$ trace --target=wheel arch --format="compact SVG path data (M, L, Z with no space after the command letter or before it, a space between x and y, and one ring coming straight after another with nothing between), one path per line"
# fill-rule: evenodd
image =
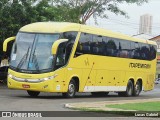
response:
M129 78L128 82L130 80L133 84L134 86L135 82L134 78Z
M74 75L70 77L70 81L69 82L72 80L75 82L76 86L76 92L80 91L79 90L80 81L78 75Z
M143 83L142 78L138 78L136 82L139 81L141 85L141 91L143 87Z

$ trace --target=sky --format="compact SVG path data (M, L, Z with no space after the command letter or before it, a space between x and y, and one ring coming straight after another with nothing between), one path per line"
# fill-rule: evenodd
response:
M102 28L111 30L117 32L118 32L129 35L135 35L139 33L139 28L140 16L145 14L149 14L153 16L152 32L152 36L160 35L160 0L149 0L149 2L144 4L140 6L138 6L135 4L120 4L119 7L123 10L128 13L129 18L125 18L124 16L118 15L118 16L112 13L107 13L108 17L109 17L108 19L104 19L98 18L98 25L96 25L93 19L94 18L89 19L87 22L88 25L94 26Z

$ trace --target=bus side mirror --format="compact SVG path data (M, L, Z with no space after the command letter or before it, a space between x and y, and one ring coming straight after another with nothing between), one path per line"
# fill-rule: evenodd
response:
M16 37L11 37L7 38L5 41L4 39L3 46L3 52L7 52L8 47L7 49L8 46L8 43L14 40L15 40Z
M57 50L60 44L68 41L68 39L60 39L56 41L55 41L52 46L52 51L51 51L54 56L57 52Z

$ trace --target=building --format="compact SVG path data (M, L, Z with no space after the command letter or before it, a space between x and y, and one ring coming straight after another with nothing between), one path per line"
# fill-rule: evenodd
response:
M138 38L146 40L148 40L152 38L153 38L153 36L148 34L140 33L142 34L133 35L132 37Z
M150 39L151 40L156 42L157 44L157 73L160 74L160 35L159 35L157 36L156 36Z
M157 52L160 53L160 35L159 35L157 36L156 36L148 40L150 40L155 41L157 44Z
M152 16L148 14L147 14L140 16L140 20L139 33L140 34L144 33L145 34L151 34L152 32L152 23L153 19L152 21Z

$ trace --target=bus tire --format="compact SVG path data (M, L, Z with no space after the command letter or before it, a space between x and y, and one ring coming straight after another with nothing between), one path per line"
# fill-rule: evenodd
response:
M133 95L134 87L133 82L130 80L129 79L126 90L125 92L118 92L118 95L121 96L129 97Z
M27 90L27 93L32 97L37 97L40 93L41 92Z
M7 85L7 78L3 80L3 84L6 85Z
M133 96L139 96L140 93L142 89L141 90L142 86L139 80L138 80L135 85L134 87Z
M76 89L76 84L74 80L71 80L68 86L68 91L66 93L62 93L63 97L67 98L71 98L75 97Z
M95 97L103 97L108 95L110 93L108 92L91 92L91 95Z

